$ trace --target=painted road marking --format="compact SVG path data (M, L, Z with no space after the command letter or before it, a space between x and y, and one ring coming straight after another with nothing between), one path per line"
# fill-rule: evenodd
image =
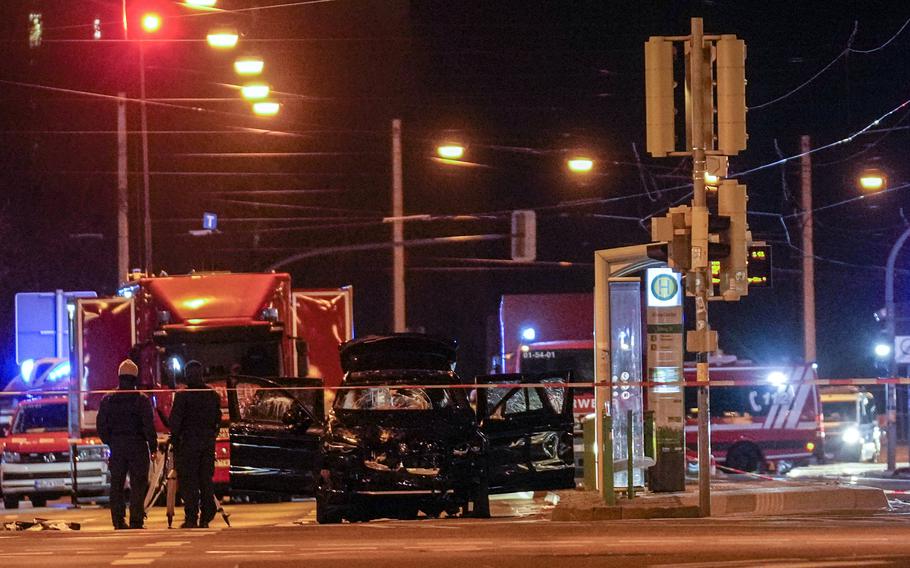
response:
M110 565L135 565L150 564L165 555L167 551L141 551L139 552L129 552L122 558L112 561Z

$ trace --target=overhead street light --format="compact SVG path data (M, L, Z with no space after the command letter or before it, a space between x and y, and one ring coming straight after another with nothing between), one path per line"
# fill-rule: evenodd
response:
M270 88L268 84L262 83L250 83L241 87L241 92L243 97L248 100L258 100L267 98L270 92Z
M218 0L185 0L185 6L192 8L213 8L216 4Z
M567 159L566 164L570 172L578 174L584 174L589 173L593 170L594 162L592 158L581 156L578 156Z
M229 49L234 48L237 44L239 39L239 35L235 29L217 29L210 31L207 35L207 41L210 46L217 49Z
M259 116L275 116L279 111L281 106L278 102L272 101L258 101L252 104L253 113Z
M243 76L255 76L262 73L264 66L264 62L262 58L257 56L241 56L236 59L234 63L234 69L237 74Z
M860 189L867 192L876 192L887 188L887 177L884 172L878 169L867 169L862 171L858 179Z
M448 160L458 160L463 158L465 154L465 147L460 144L454 143L446 143L437 147L437 155L441 158Z

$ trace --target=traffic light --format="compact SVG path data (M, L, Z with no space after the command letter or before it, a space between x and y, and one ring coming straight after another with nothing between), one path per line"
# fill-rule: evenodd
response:
M43 23L42 14L39 12L31 12L28 17L29 19L29 48L35 48L41 45L43 33Z
M673 43L662 37L652 37L645 44L646 114L647 150L653 157L664 157L675 150L675 120L673 62Z
M666 261L669 266L678 272L685 272L692 268L691 248L692 228L692 209L688 206L671 207L665 217L652 217L652 225L651 232L653 241L663 241L667 243L666 252L666 257L653 256L649 248L649 256L656 259Z
M718 188L717 242L713 252L708 250L712 261L718 260L719 295L726 301L735 301L748 294L748 248L751 243L751 233L748 229L746 208L747 200L746 186L738 184L735 180L722 180Z
M520 262L533 262L536 258L536 212L533 210L514 210L511 216L511 256L512 260Z
M744 42L733 35L723 35L716 43L717 66L717 112L718 150L725 155L735 155L745 149L748 136L746 131L745 70L746 51Z

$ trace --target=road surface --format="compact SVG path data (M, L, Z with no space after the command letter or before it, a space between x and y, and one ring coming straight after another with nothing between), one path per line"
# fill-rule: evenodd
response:
M145 531L112 531L106 528L107 510L34 510L44 517L93 519L82 532L0 532L0 557L3 567L70 568L105 566L195 567L226 566L241 568L295 566L345 568L410 567L433 568L501 568L641 566L692 568L771 566L814 568L910 566L910 516L892 513L866 517L810 517L767 519L690 519L604 522L550 522L546 516L546 505L538 501L495 502L493 519L450 519L406 521L379 520L368 523L321 526L315 523L312 502L233 506L233 529L219 522L209 529L165 529L161 509L156 509ZM24 508L16 517L34 516Z

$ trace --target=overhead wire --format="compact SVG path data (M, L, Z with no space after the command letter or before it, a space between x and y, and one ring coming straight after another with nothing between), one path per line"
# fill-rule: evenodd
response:
M748 107L748 110L760 110L786 99L795 94L813 82L831 68L836 63L851 53L866 55L875 53L885 48L898 38L902 33L910 24L910 18L908 18L895 33L886 41L882 44L874 48L866 50L855 49L853 46L858 30L859 22L854 20L854 25L846 45L844 49L840 52L826 65L808 79L793 89L778 97L766 102Z

